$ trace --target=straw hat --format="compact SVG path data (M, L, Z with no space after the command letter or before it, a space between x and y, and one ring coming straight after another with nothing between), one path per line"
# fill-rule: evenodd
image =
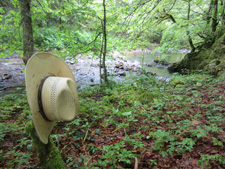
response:
M37 134L39 138L44 144L48 144L48 138L57 120L58 121L70 121L74 119L79 110L79 102L77 93L77 89L75 79L72 72L66 63L60 58L50 53L43 52L34 54L29 60L26 67L25 78L26 82L27 96L28 102L31 109L32 114L32 118Z

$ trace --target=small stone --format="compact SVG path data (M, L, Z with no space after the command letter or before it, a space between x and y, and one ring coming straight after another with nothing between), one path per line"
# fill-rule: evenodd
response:
M148 72L147 72L145 73L149 75L154 75L155 77L156 73Z
M126 73L124 72L118 72L117 75L120 76L126 76Z
M212 62L214 63L210 63L209 65L209 69L213 69L216 65L216 63Z
M201 87L204 85L201 83L197 83L196 86Z
M10 74L5 74L3 75L2 76L2 80L8 79L12 78L12 75Z
M116 63L115 68L124 69L124 64L125 63L121 62L117 64Z
M148 67L152 67L152 64L146 63L147 68Z

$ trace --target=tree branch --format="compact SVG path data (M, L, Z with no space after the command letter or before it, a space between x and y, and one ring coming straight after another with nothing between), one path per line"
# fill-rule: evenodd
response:
M83 47L82 48L83 48L90 45L90 44L94 43L97 39L102 33L103 32L99 32L92 42L89 43ZM89 49L88 50L79 52L75 54L75 56L79 54L80 53L85 53L94 49L96 50L97 49L93 47ZM82 50L83 49L81 49L81 50Z

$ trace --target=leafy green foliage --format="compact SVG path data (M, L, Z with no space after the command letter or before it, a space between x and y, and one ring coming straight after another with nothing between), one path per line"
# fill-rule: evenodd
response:
M21 149L28 150L29 145L31 144L31 140L26 137L25 136L23 132L24 131L25 123L26 120L31 118L29 114L29 108L26 102L26 95L24 94L17 95L13 94L0 98L1 106L0 104L0 109L1 113L0 117L2 120L0 123L0 143L8 145L7 149L3 148L2 149L4 153L3 158L3 162L7 164L5 165L10 168L16 168L20 166L27 165L28 165L29 160L33 153L28 151L22 151L18 150ZM12 137L11 140L8 138Z
M210 164L209 163L210 159L211 161L215 161L222 165L223 163L224 165L225 157L219 154L215 154L213 155L203 155L201 156L201 160L198 161L198 164L201 165L206 166L204 167L209 167Z
M213 34L211 28L212 10L208 13L210 6L210 1L205 2L197 0L190 1L190 15L188 20L188 1L177 0L179 1L168 0L156 1L158 0L148 1L144 1L139 0L129 1L128 0L115 2L111 0L106 2L107 12L107 52L114 50L122 51L125 49L149 49L153 45L150 43L160 43L160 46L154 51L161 51L166 58L168 53L183 48L189 48L187 30L196 48L201 48L203 43L208 43L213 40ZM68 1L53 0L49 1L43 0L32 1L31 6L35 46L38 47L36 51L53 50L57 53L62 53L64 58L66 55L73 56L79 53L88 54L92 52L94 56L98 56L101 50L103 9L101 1L88 1L84 0L78 1L74 0ZM19 4L17 0L12 0L4 3L0 9L0 19L1 25L0 32L1 42L0 47L3 51L0 53L2 58L14 52L21 52L22 40L22 31ZM223 5L218 4L218 30L223 22Z
M224 155L221 153L224 148L225 139L223 138L224 128L223 130L224 118L223 110L224 102L224 83L215 80L213 77L202 74L191 74L186 76L174 75L169 83L158 79L143 75L122 83L112 83L111 88L95 86L94 88L88 88L79 93L80 105L80 113L73 121L66 123L58 122L52 137L55 144L61 151L62 158L68 167L87 168L132 168L136 157L140 163L140 167L151 167L156 166L161 167L165 167L160 160L168 160L167 165L174 163L178 166L187 161L191 164L197 167L204 167L224 165ZM31 162L34 157L31 141L27 136L23 135L25 121L31 119L26 101L25 94L21 95L9 95L1 98L1 118L6 121L1 123L0 140L3 146L2 152L3 161L7 167L17 167L25 165ZM10 138L13 144L10 148L6 146ZM11 133L17 136L16 140L11 137ZM20 111L19 117L14 120L12 120ZM197 156L196 153L202 151L202 156ZM189 159L198 160L199 166L195 162ZM177 82L182 82L182 85L178 86Z
M104 168L108 166L110 166L110 168L114 168L116 167L118 162L121 162L131 164L131 158L132 160L135 156L132 152L128 151L125 149L124 149L126 146L124 141L120 141L119 143L116 143L112 145L104 146L103 146L101 150L103 155L100 159L96 164L96 165L101 166Z
M43 50L55 49L63 49L64 47L64 45L61 38L59 37L57 33L58 29L56 28L43 28L36 31L34 37L34 42L37 47L39 47Z
M144 75L134 78L128 79L129 81L122 83L110 83L109 87L101 87L88 88L80 93L80 113L74 121L67 123L58 123L54 131L53 141L60 149L63 158L68 167L81 168L133 168L135 156L140 161L143 168L157 166L164 169L166 164L174 164L182 168L189 168L183 164L191 163L195 165L194 160L200 160L198 165L209 166L216 168L220 165L224 168L224 157L220 150L224 150L224 88L224 84L203 73L197 74L186 72L187 76L175 75L168 82ZM160 47L155 50L165 53L162 58L166 58L169 52L188 46L186 34L188 30L196 46L200 46L205 41L210 43L212 39L212 33L210 25L206 21L209 4L204 1L196 0L191 1L191 17L187 19L186 1L157 0L147 1L136 0L132 1L119 1L115 2L110 0L106 2L107 10L107 25L108 53L114 50L149 49L153 42L160 43ZM78 1L40 0L31 2L35 46L37 51L53 50L63 57L70 56L75 56L79 53L90 54L94 57L100 54L102 42L102 21L103 15L101 2L84 0ZM28 137L23 134L25 124L31 117L25 94L21 95L11 95L0 98L1 104L0 108L1 112L0 116L3 120L0 124L0 130L1 156L6 167L11 168L22 167L31 161L36 164L34 150ZM0 7L0 38L1 58L21 50L22 42L21 18L19 12L18 0L7 2L7 7ZM220 5L218 11L222 15L222 6ZM223 22L223 18L219 18L219 24ZM171 16L176 20L172 21Z
M5 58L9 53L10 55L18 51L19 54L20 53L22 41L22 29L21 31L20 26L21 18L20 13L16 7L18 6L18 1L11 4L9 1L8 7L0 7L0 14L1 12L0 19L1 26L0 29L0 50L1 48L0 58Z

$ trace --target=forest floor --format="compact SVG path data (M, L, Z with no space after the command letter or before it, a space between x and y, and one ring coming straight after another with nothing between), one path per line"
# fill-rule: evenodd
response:
M67 168L133 168L137 169L158 168L191 168L195 169L200 168L225 168L225 82L217 80L210 76L202 74L192 74L186 76L174 75L169 82L160 80L146 75L136 77L132 77L129 81L117 83L111 83L109 87L102 87L96 86L92 88L88 88L79 93L80 108L80 112L72 122L58 122L51 135L55 144L59 149ZM30 138L24 132L25 124L32 119L27 101L25 91L21 94L10 94L0 98L0 114L1 118L0 129L0 168L31 168L38 165L38 159Z

